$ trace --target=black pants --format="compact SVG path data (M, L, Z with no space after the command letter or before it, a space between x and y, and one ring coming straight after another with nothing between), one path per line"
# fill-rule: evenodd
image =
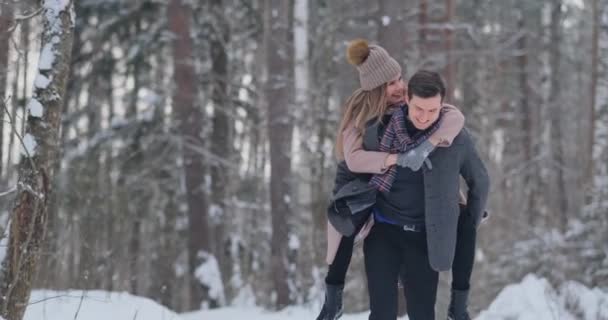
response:
M400 226L383 223L376 223L364 243L365 264L370 302L370 320L393 320L397 318L398 302L397 282L400 276L404 286L404 293L408 304L407 312L410 320L435 320L435 314L434 310L436 298L438 278L438 272L432 269L429 262L426 236L425 232L404 231Z
M459 290L469 290L470 286L470 280L474 264L474 259L476 240L476 229L472 218L465 209L461 211L458 222L457 241L454 260L452 268L452 289ZM355 235L348 237L342 237L338 250L332 264L329 265L328 272L325 280L326 284L341 285L345 283L346 274L351 260Z

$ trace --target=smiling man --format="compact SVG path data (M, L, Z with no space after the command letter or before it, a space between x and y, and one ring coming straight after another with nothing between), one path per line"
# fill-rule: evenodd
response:
M456 137L451 146L437 149L426 139L415 152L408 152L398 157L398 166L393 176L380 176L371 179L386 187L379 190L373 210L375 223L364 243L365 262L370 300L370 320L395 320L397 313L397 293L395 284L400 276L404 285L409 320L435 320L434 310L439 272L451 269L465 269L467 282L472 268L472 261L454 261L458 230L466 220L472 229L477 226L485 209L489 188L489 178L485 167L478 154L468 131L464 128ZM445 87L438 73L427 71L419 71L410 78L408 85L408 104L395 112L386 126L378 128L378 135L382 136L380 149L420 140L416 137L427 135L442 119L441 109L445 95ZM453 319L469 319L466 309L466 292L459 292L459 296L454 296L456 287L453 283L453 296L460 300L450 306L449 316ZM460 175L468 185L467 205L461 209L458 203ZM416 163L424 170L412 169L407 163ZM423 167L420 159L429 159Z

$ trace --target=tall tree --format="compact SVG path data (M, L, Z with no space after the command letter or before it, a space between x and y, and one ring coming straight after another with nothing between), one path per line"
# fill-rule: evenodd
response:
M590 92L589 118L588 125L588 134L587 138L588 148L587 152L588 160L586 167L585 177L586 183L590 185L593 183L594 161L593 152L595 141L595 129L596 113L595 109L599 74L599 45L600 13L600 8L598 5L599 0L591 0L592 28L591 66L590 73L591 73Z
M276 296L276 307L281 308L289 305L291 301L288 283L288 243L289 229L287 217L291 216L291 159L292 121L290 109L291 97L289 78L291 66L290 60L289 29L290 1L265 0L265 26L264 41L267 67L266 98L268 106L267 115L270 152L270 198L272 221L271 260L272 277Z
M556 203L555 210L559 218L559 225L563 231L566 227L568 212L568 195L566 194L565 167L566 166L563 145L564 141L563 137L562 116L561 90L560 73L562 61L562 54L560 49L560 45L562 38L562 0L552 0L551 5L551 16L549 32L549 62L551 69L551 74L549 98L549 108L551 111L551 146L552 156L554 163L556 178L556 193L553 199Z
M229 235L225 235L225 226L231 221L226 212L230 182L229 178L232 167L228 165L232 163L231 159L236 159L233 144L233 133L230 116L234 113L233 103L229 95L229 86L230 80L227 47L229 40L229 29L228 20L224 14L225 4L223 0L211 0L209 5L211 14L209 34L209 46L212 63L211 82L211 96L214 110L212 122L213 126L211 145L213 157L210 162L211 180L210 208L209 213L213 216L214 244L214 251L218 258L223 279L227 284L230 277L232 268L230 255L224 254Z
M5 103L7 84L8 67L9 57L9 40L10 36L9 29L11 25L12 15L12 6L4 2L0 3L0 101L0 105L4 106L0 110L0 182L2 178L4 169L3 166L4 132L4 115L5 111L4 108L8 109Z
M35 85L35 93L28 105L26 133L22 140L23 156L20 161L18 191L13 208L7 257L2 266L0 301L1 305L0 314L7 319L18 320L22 318L28 302L40 255L40 249L44 240L47 216L48 202L55 173L53 169L58 149L58 143L62 105L69 70L73 37L74 17L73 3L69 1L45 0L42 5L44 10L44 27L42 37L42 48Z
M198 92L196 82L196 76L193 64L193 41L191 37L191 11L186 2L179 0L171 0L168 7L168 19L170 29L174 36L173 45L173 58L174 72L173 76L175 85L173 96L173 110L176 122L174 127L178 128L182 144L182 156L188 208L188 257L189 271L191 278L189 308L194 309L199 307L204 297L204 290L196 279L196 268L202 263L203 256L212 252L209 234L209 225L204 183L205 169L199 154L194 150L199 150L204 144L201 136L203 126L202 119L203 115L201 106L197 105Z

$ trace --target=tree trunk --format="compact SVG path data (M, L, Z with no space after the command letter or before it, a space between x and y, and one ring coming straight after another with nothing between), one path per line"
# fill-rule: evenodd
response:
M289 110L290 104L290 87L289 78L291 66L289 57L290 49L288 45L289 41L289 1L265 0L265 39L267 71L266 96L268 104L267 114L271 172L270 179L270 189L272 224L271 253L271 269L276 299L275 306L279 309L289 305L291 300L288 282L288 241L289 229L287 217L291 216L291 195L290 188L291 162L292 118Z
M407 33L408 29L407 24L406 10L410 1L394 0L383 0L379 2L379 9L378 16L382 18L379 22L378 35L378 43L389 52L388 53L398 61L402 67L403 73L407 73L406 54Z
M519 82L519 106L520 110L519 113L522 120L521 125L522 131L521 138L518 142L523 146L523 160L527 165L532 165L532 148L534 143L533 124L533 115L528 102L531 98L530 92L530 88L528 84L528 62L527 31L518 41L518 47L520 54L517 59ZM531 212L535 200L533 189L535 189L535 184L533 184L534 171L524 171L523 186L527 199L523 214L527 215L530 225L534 225L537 215L535 212ZM521 3L519 19L517 22L519 30L526 30L527 27L525 22L526 12Z
M44 240L47 215L47 208L54 176L54 164L56 160L62 105L69 69L73 36L73 3L47 0L43 3L44 13L44 29L42 37L43 54L39 62L39 76L51 80L47 86L41 85L35 89L34 98L29 102L26 131L22 145L24 155L19 163L19 177L18 192L13 209L10 230L7 256L2 266L2 272L0 301L2 304L0 314L9 320L18 320L22 318L28 302L40 255L40 249ZM59 8L59 13L53 10Z
M8 31L11 24L12 16L12 6L2 2L0 5L0 99L2 100L0 103L3 106L0 110L0 186L3 186L2 179L4 171L3 163L4 135L4 117L5 112L4 108L7 107L4 100L5 100L7 87L8 65L9 59L9 39L11 35ZM10 164L6 163L8 167Z
M566 163L564 157L562 127L561 119L563 115L562 103L560 98L561 92L560 82L561 58L560 44L562 39L561 32L562 13L561 8L562 5L561 0L553 0L551 11L549 54L549 61L551 69L550 91L549 106L551 113L551 146L556 176L556 184L557 192L553 198L556 203L554 207L559 219L558 225L564 231L567 225L568 209L568 197L566 193L566 189L564 171Z
M170 29L175 37L173 41L174 75L175 90L173 96L173 110L176 122L174 126L178 128L182 143L182 153L186 186L186 195L188 207L188 257L191 280L189 309L199 309L204 296L201 285L196 279L195 272L201 261L200 253L211 253L207 207L204 190L204 184L205 170L199 154L194 151L192 146L201 148L204 144L201 136L202 128L202 112L201 107L196 105L197 92L196 77L193 64L193 41L190 35L191 10L182 0L171 0L168 9L168 17Z
M456 63L453 62L452 51L454 40L454 33L451 24L453 22L455 7L453 0L445 0L445 10L446 10L444 22L444 28L443 37L444 35L445 65L444 71L446 86L446 100L451 103L454 103L454 95L456 84L455 85Z
M590 98L588 132L587 140L588 146L587 157L588 155L588 163L586 167L586 173L585 180L587 184L591 186L593 184L594 168L594 163L593 150L595 142L595 123L596 113L595 109L599 70L599 38L600 16L600 10L598 4L598 0L592 0L592 41L591 64L591 71Z
M217 158L211 161L211 178L210 213L212 217L214 233L214 251L221 269L223 282L228 284L232 274L233 261L229 251L225 249L231 235L225 233L226 226L234 219L226 211L226 203L229 198L230 173L233 169L225 164L233 164L234 155L233 140L233 133L230 116L235 112L229 94L228 86L230 79L228 72L228 58L226 47L229 41L229 28L228 21L223 11L224 7L221 0L212 0L210 6L212 17L212 30L209 41L210 53L212 61L212 100L214 109L211 145L213 156Z

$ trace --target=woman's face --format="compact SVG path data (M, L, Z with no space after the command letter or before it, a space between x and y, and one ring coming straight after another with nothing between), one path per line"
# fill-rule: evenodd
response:
M405 102L406 92L406 88L401 76L400 74L387 83L386 92L386 96L388 104L391 105L401 102Z

